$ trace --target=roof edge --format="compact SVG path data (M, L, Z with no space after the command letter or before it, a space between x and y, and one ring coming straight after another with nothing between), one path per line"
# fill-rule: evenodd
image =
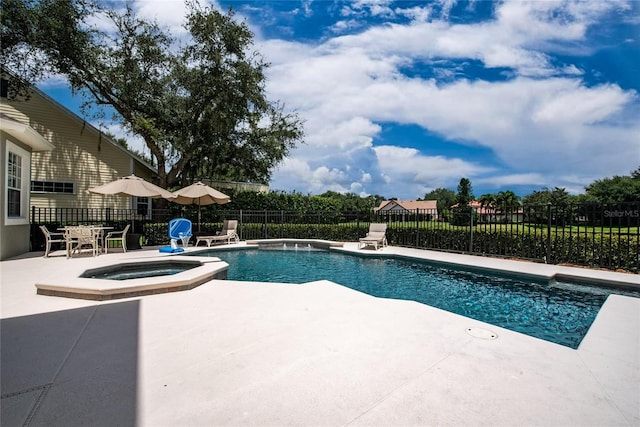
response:
M30 126L19 122L15 120L3 113L0 113L0 130L11 135L23 143L31 147L34 152L52 151L56 146L43 137L43 136Z

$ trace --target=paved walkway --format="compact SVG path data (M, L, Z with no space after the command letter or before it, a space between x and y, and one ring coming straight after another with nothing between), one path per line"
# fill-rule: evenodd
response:
M102 302L96 302L36 295L34 284L44 277L69 274L71 267L157 255L153 250L73 259L30 257L0 262L2 425L181 425L301 425L324 426L353 425L624 425L640 425L640 298L610 296L578 351L413 302L377 298L325 281L300 285L222 281L213 281L189 291ZM433 258L438 260L548 274L560 267L388 247L382 253ZM578 269L559 268L566 274L586 273L596 280L638 283L638 276ZM469 328L498 334L497 340L482 339L466 333Z

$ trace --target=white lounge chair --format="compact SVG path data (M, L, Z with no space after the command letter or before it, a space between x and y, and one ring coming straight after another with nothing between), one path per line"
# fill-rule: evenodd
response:
M371 223L369 230L365 237L359 239L359 249L369 246L374 246L375 250L377 250L379 245L383 247L387 246L386 231L387 225L380 223Z
M195 246L198 246L199 241L203 241L207 243L207 247L210 247L213 242L223 241L227 240L227 244L230 244L232 239L237 243L239 242L239 237L237 233L238 220L225 220L223 223L223 227L219 234L212 236L197 236Z

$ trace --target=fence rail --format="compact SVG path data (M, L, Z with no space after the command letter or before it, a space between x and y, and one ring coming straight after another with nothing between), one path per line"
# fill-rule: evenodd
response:
M445 212L422 210L396 212L284 211L228 210L217 207L204 207L200 224L196 210L184 210L183 215L194 223L195 234L213 234L221 228L224 219L235 219L239 221L239 233L243 240L273 238L308 238L344 241L356 241L365 234L371 222L383 222L387 224L387 238L392 245L434 250L523 259L556 264L568 264L640 273L640 202L607 205L589 204L556 206L544 205L495 208L478 208L464 207ZM46 225L53 228L73 224L100 224L122 228L126 223L133 223L132 232L142 235L148 245L167 244L167 222L175 215L175 211L154 210L144 217L132 210L67 208L63 209L32 207L31 241L33 250L42 250L44 239L37 226Z

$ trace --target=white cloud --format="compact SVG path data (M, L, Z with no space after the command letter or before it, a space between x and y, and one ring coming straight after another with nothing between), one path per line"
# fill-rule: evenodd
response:
M352 182L360 182L364 192L410 197L421 196L423 189L442 186L454 187L461 176L470 177L485 185L563 185L563 176L600 177L610 175L611 170L634 170L640 157L638 145L640 125L624 120L638 110L638 95L613 84L586 87L580 79L584 72L572 64L553 65L542 48L563 41L584 41L587 27L602 14L620 6L605 3L543 2L503 2L497 7L496 20L475 24L453 25L443 21L425 21L423 17L409 25L388 24L353 35L336 37L319 46L308 46L280 41L263 41L266 59L278 58L269 73L268 90L271 97L284 100L306 120L306 145L294 153L292 160L308 165L307 174L298 174L294 184L308 188L329 188L331 179L347 190ZM382 129L381 123L418 124L453 141L479 145L490 149L505 166L523 173L505 175L489 167L469 160L423 155L418 149L376 145ZM433 80L407 77L401 73L402 67L434 59L479 59L488 67L513 67L517 78L499 82L458 80L447 84ZM294 185L288 178L288 166L275 173L274 186ZM569 188L580 188L574 181L566 183Z
M329 28L332 33L339 34L343 34L362 27L361 21L354 19L350 19L346 20L342 20L338 21Z
M524 185L537 185L541 187L547 185L547 180L543 175L536 173L523 173L519 174L511 174L474 179L474 184L476 184L498 188L503 187L508 187Z
M446 158L442 156L426 156L421 154L417 149L392 146L379 146L374 148L380 167L387 173L395 177L402 177L404 181L412 181L416 183L443 182L463 176L472 175L482 172L487 172L491 169L468 162L461 159L451 158Z
M414 198L438 187L454 188L462 175L471 178L472 182L490 187L529 185L564 186L576 192L591 180L636 169L640 158L640 125L635 118L640 112L638 94L613 84L586 85L582 80L586 72L574 63L558 63L551 54L569 46L573 53L592 50L587 39L590 26L608 13L629 7L625 2L579 1L516 1L495 3L495 18L473 23L453 24L446 19L457 2L447 0L421 7L404 8L401 2L392 11L389 0L347 3L332 30L345 34L314 43L263 39L260 25L273 22L270 16L250 27L257 34L256 46L270 63L266 90L269 98L281 100L305 120L305 140L274 173L272 188L317 193L329 190ZM423 154L419 148L425 141L412 141L411 148L385 138L386 124L415 125L454 142L482 147L495 155L495 165L484 165L480 160ZM183 23L184 5L181 0L161 2L135 1L138 12L176 30ZM468 63L511 70L510 78L496 81L458 79ZM371 15L390 18L388 22L356 33ZM430 68L434 78L407 77L405 69ZM312 12L308 2L301 4L307 16ZM513 172L500 172L497 163ZM408 19L408 24L393 23Z
M395 11L396 15L404 16L408 18L417 23L427 22L432 15L432 11L430 7L420 7L417 6L409 8L397 9Z
M126 131L120 124L116 123L111 123L101 126L114 135L118 138L124 138L127 142L128 148L149 155L149 150L146 145L144 141L141 137L134 135ZM95 125L98 127L98 124Z
M49 74L44 77L44 79L38 86L42 89L68 87L68 82L65 76L60 74ZM70 106L65 106L68 108Z
M155 20L162 26L168 28L173 35L177 36L186 34L184 26L187 7L184 1L180 0L165 0L161 1L145 0L135 0L135 4L134 9L139 17L149 20Z

